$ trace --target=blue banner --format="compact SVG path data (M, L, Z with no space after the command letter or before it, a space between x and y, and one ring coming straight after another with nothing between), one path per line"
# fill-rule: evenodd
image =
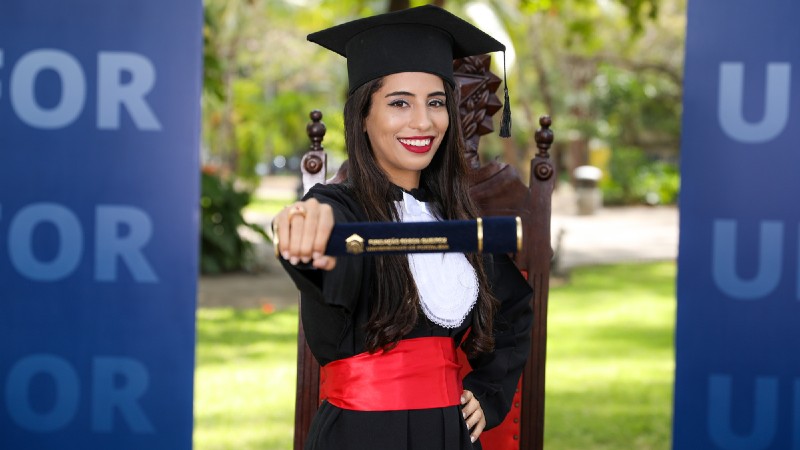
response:
M3 0L0 6L0 448L7 450L56 449L191 449L198 236L199 160L199 102L202 79L202 3L197 0L111 0L107 1Z
M673 449L800 450L800 212L798 201L800 190L800 96L800 3L795 0L697 0L689 2L686 56L682 148L682 176L676 344L676 366Z

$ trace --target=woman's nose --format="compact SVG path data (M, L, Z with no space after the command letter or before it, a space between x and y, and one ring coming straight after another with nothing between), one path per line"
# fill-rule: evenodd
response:
M428 108L422 107L424 108L415 108L412 116L410 125L412 129L425 130L430 129L432 125L432 121L429 115Z

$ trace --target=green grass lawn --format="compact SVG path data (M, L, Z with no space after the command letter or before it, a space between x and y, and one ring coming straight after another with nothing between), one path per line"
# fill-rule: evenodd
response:
M224 449L237 450L290 449L292 444L294 412L296 365L296 332L298 321L297 309L268 314L259 309L249 310L226 309L199 309L198 314L198 332L197 365L195 380L195 417L194 448L198 450Z
M546 450L669 449L670 442L673 371L674 290L675 266L672 262L652 264L592 267L574 270L569 283L551 289L549 309L545 444ZM198 313L198 338L195 407L195 450L248 449L283 450L292 447L296 360L297 309L268 314L260 310L202 309Z
M271 217L277 215L278 212L286 206L294 202L295 198L253 198L249 204L244 209L245 213L252 212L266 215Z
M675 263L654 264L593 267L574 271L569 284L551 289L548 319L548 350L546 374L546 397L545 448L549 450L601 449L670 449L672 390L674 375L674 358L673 341L675 314Z

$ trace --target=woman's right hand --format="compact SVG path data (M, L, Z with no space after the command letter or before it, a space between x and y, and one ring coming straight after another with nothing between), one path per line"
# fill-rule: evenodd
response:
M294 266L300 262L311 263L314 268L325 270L332 270L336 264L336 258L324 254L334 223L333 208L312 198L305 201L299 201L281 210L273 221L273 230L277 236L277 252Z

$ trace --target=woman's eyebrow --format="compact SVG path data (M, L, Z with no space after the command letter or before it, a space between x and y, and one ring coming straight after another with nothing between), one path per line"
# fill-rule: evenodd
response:
M406 91L396 91L386 95L385 98L391 97L394 96L408 96L415 97L416 95L410 92ZM428 93L428 97L445 96L446 96L445 92L441 91L437 91L429 94Z
M391 93L390 93L385 96L386 98L394 96L408 96L415 97L415 94L405 91L396 91Z

